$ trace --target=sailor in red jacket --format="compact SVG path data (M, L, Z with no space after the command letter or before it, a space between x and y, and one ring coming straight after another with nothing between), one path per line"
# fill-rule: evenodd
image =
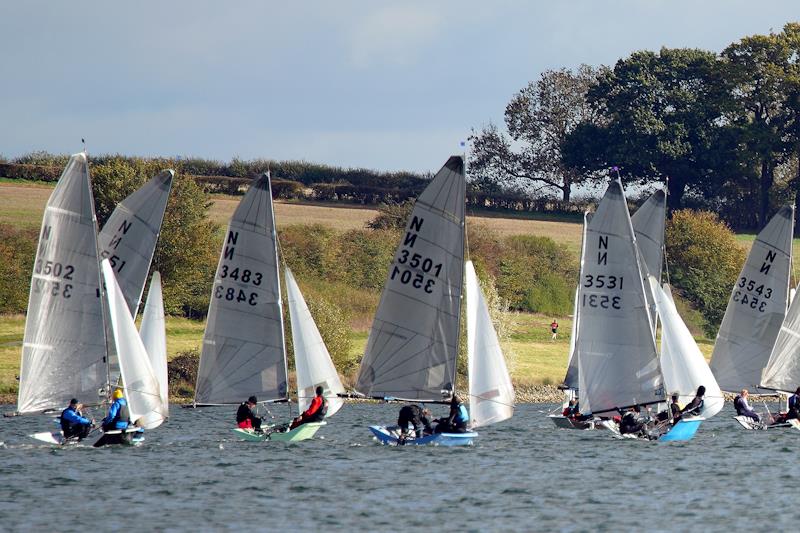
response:
M319 385L316 389L316 395L313 399L308 409L299 416L293 420L290 426L290 430L295 428L305 423L314 422L321 422L324 418L327 411L327 403L323 395L323 387Z

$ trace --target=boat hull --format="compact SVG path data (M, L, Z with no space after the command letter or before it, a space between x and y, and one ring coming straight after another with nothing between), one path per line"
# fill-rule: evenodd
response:
M319 429L327 423L323 422L314 422L303 424L292 430L283 432L275 431L270 431L271 428L267 428L263 433L257 433L252 430L237 428L231 430L240 439L246 441L261 442L265 441L294 442L306 440L313 438Z
M392 431L383 426L369 426L370 430L378 441L384 445L426 445L449 446L470 446L478 435L476 432L457 433L440 433L424 436L420 438L413 438L401 439Z
M672 442L687 441L692 439L704 418L700 417L687 419L682 419L676 424L666 433L658 438L659 441L664 442Z
M104 432L102 436L93 444L93 447L99 447L113 445L119 445L136 446L141 445L144 441L144 429L135 427L122 430L113 430Z
M593 420L577 420L561 415L552 414L548 416L559 429L592 430L596 428Z

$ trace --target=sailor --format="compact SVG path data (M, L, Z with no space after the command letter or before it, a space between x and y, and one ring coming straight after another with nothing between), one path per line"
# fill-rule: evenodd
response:
M312 400L309 408L293 420L290 426L290 430L295 428L303 424L311 422L322 422L327 412L327 402L323 395L324 390L322 386L317 386L315 391L316 395Z
M788 410L787 414L786 419L796 419L800 418L800 387L798 387L793 395L789 397L788 402Z
M679 397L679 393L675 392L671 396L671 401L668 407L668 409L657 414L656 418L658 422L667 422L676 423L680 418L681 409L678 402Z
M562 416L570 418L577 418L580 414L578 401L574 398L569 400L569 402L562 412Z
M417 405L404 405L400 410L397 423L400 429L402 435L407 435L409 423L414 429L416 437L420 437L426 434L432 434L433 430L431 425L430 412L426 409L424 409Z
M107 415L102 421L102 427L103 431L117 430L126 429L130 423L130 416L127 402L123 396L122 390L118 388L113 391L112 397L114 400L110 407Z
M88 436L95 421L82 416L81 410L82 406L76 398L71 399L68 407L62 411L60 418L60 422L63 433L65 439L76 438L80 440Z
M640 412L638 406L634 406L622 415L619 429L621 434L633 434L642 433L645 428L645 424L640 420L639 415Z
M704 403L704 396L706 389L702 385L698 387L696 395L689 404L686 405L681 411L681 415L698 416L702 411Z
M246 401L241 403L237 411L236 416L237 426L242 429L253 429L257 432L261 432L262 418L255 415L253 409L257 404L257 400L256 396L250 396Z
M734 400L734 406L738 416L744 416L752 419L757 422L761 421L759 415L752 410L747 401L747 397L749 396L749 391L746 389L742 389L740 395L737 395Z
M466 408L458 396L454 394L451 400L449 416L445 419L440 419L435 429L435 433L463 433L467 431L467 425L469 421L469 414Z

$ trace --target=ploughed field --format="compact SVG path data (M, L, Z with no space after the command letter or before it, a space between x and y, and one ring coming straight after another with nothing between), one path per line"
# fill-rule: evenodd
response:
M538 314L509 312L503 317L507 333L501 341L515 385L558 384L563 378L568 357L571 317L558 317L560 335L555 342L550 339L549 325L553 317ZM277 201L275 205L277 222L280 227L301 224L322 224L340 231L361 228L378 213L375 209L344 204L313 204ZM5 180L0 182L0 223L22 227L39 228L45 204L52 190L52 185ZM557 242L565 244L577 258L580 248L581 224L573 220L543 220L528 218L495 216L469 216L469 224L483 224L497 234L506 236L524 234L550 237ZM21 346L24 329L24 316L0 316L0 395L8 400L16 394ZM168 357L172 358L179 352L200 348L204 326L203 322L176 317L167 317ZM214 195L209 217L223 227L226 225L241 197ZM366 343L370 318L354 320L351 332L352 354L360 357ZM701 348L708 358L713 347L711 342L697 337ZM742 235L742 242L752 242L753 236Z

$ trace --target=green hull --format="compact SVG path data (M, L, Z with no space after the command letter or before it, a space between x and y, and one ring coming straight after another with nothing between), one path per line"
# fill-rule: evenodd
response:
M270 427L263 433L255 433L251 431L238 428L231 430L241 439L247 441L271 441L292 442L301 441L313 438L320 427L326 424L326 422L318 422L314 423L306 423L290 431L284 432L270 431Z

